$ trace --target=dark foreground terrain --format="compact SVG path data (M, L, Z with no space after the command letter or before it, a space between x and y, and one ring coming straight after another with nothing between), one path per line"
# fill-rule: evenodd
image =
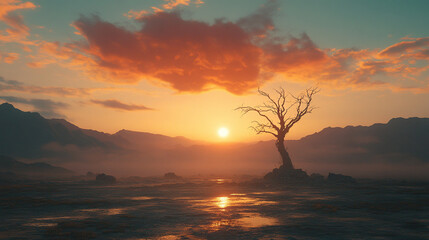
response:
M352 185L339 185L271 187L260 184L237 184L220 179L167 181L142 179L134 182L120 182L114 185L104 186L86 182L63 182L25 183L0 185L0 239L7 239L429 239L429 185L421 183L363 182Z

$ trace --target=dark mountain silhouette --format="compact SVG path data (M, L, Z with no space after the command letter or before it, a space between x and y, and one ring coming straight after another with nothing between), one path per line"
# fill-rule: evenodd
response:
M291 141L289 145L291 149L298 156L302 157L318 153L319 157L313 160L329 161L341 157L348 162L361 161L396 162L410 161L421 162L429 162L429 118L395 118L390 120L387 124L376 124L367 127L363 126L358 126L354 127L350 126L343 128L325 128L320 132L305 137L298 141Z
M344 128L326 128L319 132L305 137L297 141L290 141L287 143L291 154L302 166L314 170L314 166L326 170L335 168L339 170L347 168L348 173L357 172L361 175L370 176L376 172L388 175L394 171L405 173L412 170L413 174L423 176L425 175L424 171L429 171L429 118L395 118L384 124L377 123L371 126L348 126ZM365 169L361 169L363 165L368 167Z
M153 149L154 147L163 149L167 148L192 145L195 142L183 137L170 137L162 135L141 132L137 132L126 130L122 130L112 135L105 133L87 129L82 129L71 123L63 119L45 119L39 113L31 112L24 112L16 108L12 105L8 103L0 104L0 154L26 158L37 158L52 154L51 148L57 150L65 146L71 145L81 148L97 148L108 151L118 151L128 149L144 149L148 148Z
M72 144L81 147L107 147L106 143L86 134L79 128L63 120L54 119L50 120L43 118L39 113L29 112L24 112L15 108L11 104L5 103L0 105L0 154L27 158L42 157L44 152L42 147L49 143L56 143L62 145Z
M45 119L37 113L23 112L6 103L0 106L0 154L21 158L26 161L33 159L50 163L83 172L91 171L100 172L107 171L113 174L132 175L151 175L174 171L181 175L192 173L233 173L264 174L281 163L272 140L253 143L235 143L221 144L197 142L181 137L172 137L156 134L123 130L113 134L109 134L80 128L62 119ZM425 176L429 168L429 118L395 118L384 124L339 128L326 128L321 131L298 140L287 140L286 146L296 167L312 172L319 172L323 174L330 172L340 172L349 175L375 177L404 176L411 173L414 177Z
M58 167L53 166L49 164L41 162L27 164L16 160L10 157L0 155L0 176L14 176L14 178L59 178L64 178L71 177L74 173L71 171L64 168Z
M126 140L129 143L133 143L132 145L128 145L129 148L131 146L139 148L155 147L163 149L167 149L179 147L184 147L193 145L197 143L197 142L188 139L184 137L169 137L164 135L141 132L132 131L123 129L112 135L113 137Z

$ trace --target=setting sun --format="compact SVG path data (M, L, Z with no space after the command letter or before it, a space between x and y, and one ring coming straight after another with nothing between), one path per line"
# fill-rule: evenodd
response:
M0 0L0 210L0 239L66 238L113 239L289 239L373 239L397 236L401 239L429 239L429 190L429 13L429 0L402 1L274 0L160 0L84 1Z
M229 134L229 129L224 127L222 127L218 129L218 136L222 138L226 138Z

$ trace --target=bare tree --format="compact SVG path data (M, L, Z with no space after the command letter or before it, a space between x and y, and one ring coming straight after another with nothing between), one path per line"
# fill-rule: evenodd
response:
M263 121L252 121L254 125L250 127L258 134L265 133L273 135L276 139L276 146L281 156L284 169L294 169L291 159L284 145L284 139L286 135L295 124L302 119L303 116L313 111L312 100L314 95L320 91L317 87L313 87L307 89L297 96L295 96L289 93L287 94L283 88L276 89L278 95L277 98L273 98L267 93L259 89L258 90L259 94L268 100L261 105L257 106L242 106L235 109L240 110L244 115L250 112L256 112Z

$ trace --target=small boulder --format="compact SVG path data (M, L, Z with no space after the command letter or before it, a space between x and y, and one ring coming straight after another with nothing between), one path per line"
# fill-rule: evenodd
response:
M356 181L353 177L340 174L329 173L328 178L327 177L328 182L335 183L356 183Z
M95 180L96 176L96 174L92 173L94 172L88 171L85 177L87 181L88 180Z
M113 176L104 174L103 172L102 174L98 174L96 177L96 182L104 184L111 184L116 183L116 178Z
M269 173L264 176L264 179L270 182L285 183L303 183L308 181L309 177L306 172L301 169L286 169L282 166L278 168L273 169L273 171Z
M316 183L324 182L324 176L318 173L314 173L310 175L310 180L313 182L318 182Z
M165 179L170 179L175 180L182 179L182 177L178 176L173 172L167 172L169 173L165 173L164 176Z

